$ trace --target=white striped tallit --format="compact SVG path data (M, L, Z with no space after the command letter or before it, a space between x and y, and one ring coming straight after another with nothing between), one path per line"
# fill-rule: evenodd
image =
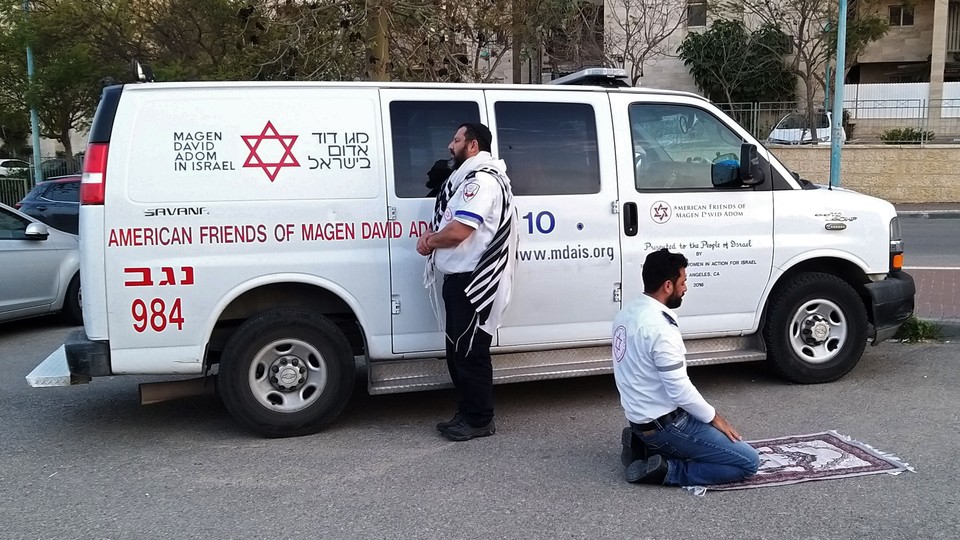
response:
M462 164L445 182L437 197L433 222L433 231L438 232L447 204L462 184L469 179L475 177L478 172L489 175L496 180L502 191L502 202L499 215L499 225L494 237L483 253L467 287L465 293L478 315L470 340L478 327L493 336L502 322L502 317L511 297L513 277L517 256L517 245L518 239L517 220L510 181L505 172L505 164L500 160L496 160L487 152L481 152ZM438 322L443 325L436 288L434 257L432 253L427 259L424 280L425 287L430 289L431 300ZM452 338L459 343L460 335Z

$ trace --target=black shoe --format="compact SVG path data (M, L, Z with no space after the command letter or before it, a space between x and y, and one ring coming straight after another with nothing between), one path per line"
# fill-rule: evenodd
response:
M627 467L626 474L626 480L630 483L637 483L662 485L666 477L668 470L668 463L659 455L656 454L645 460L636 460Z
M484 426L478 427L471 426L461 419L458 423L443 430L441 432L445 437L453 441L466 441L474 438L494 435L496 428L493 420Z
M630 427L625 427L622 432L621 443L622 443L621 460L624 467L628 467L633 462L639 460L646 459L647 455L645 446L642 440L634 433Z
M436 429L441 432L457 424L461 421L461 414L458 410L449 421L440 422L436 425Z

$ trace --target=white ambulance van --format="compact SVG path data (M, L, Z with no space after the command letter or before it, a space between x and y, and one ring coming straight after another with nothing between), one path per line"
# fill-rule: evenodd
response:
M901 271L903 242L892 204L847 190L814 185L793 174L751 135L705 99L689 93L591 85L493 85L342 82L320 83L140 83L106 88L92 125L83 173L80 224L84 326L27 377L33 386L70 385L113 374L197 376L141 392L147 402L215 384L226 406L242 425L266 437L312 433L336 419L354 388L356 357L365 359L369 393L380 394L448 387L443 336L422 283L424 260L414 248L434 212L426 174L436 160L448 158L447 144L461 122L484 122L493 131L493 154L506 161L519 211L521 234L513 300L492 345L495 382L502 383L611 373L611 321L624 302L642 293L641 265L649 252L664 247L688 256L688 292L679 311L690 365L765 360L791 382L818 383L839 379L856 365L868 341L876 344L891 336L914 309L913 278Z

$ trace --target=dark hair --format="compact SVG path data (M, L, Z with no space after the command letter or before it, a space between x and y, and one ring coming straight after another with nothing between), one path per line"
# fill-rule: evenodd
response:
M478 142L479 150L489 152L491 151L492 135L488 127L481 123L464 123L457 128L465 128L465 139L468 141L476 140Z
M642 270L642 276L645 293L653 293L660 289L664 282L668 281L675 282L680 276L680 271L688 266L688 262L685 256L679 253L671 253L665 248L652 252L646 257Z

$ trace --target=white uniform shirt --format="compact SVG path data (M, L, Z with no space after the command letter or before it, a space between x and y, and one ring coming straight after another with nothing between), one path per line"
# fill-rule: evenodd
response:
M715 417L715 409L706 402L687 376L685 360L686 351L674 312L658 301L645 294L625 305L615 319L613 325L613 364L615 377L625 415L629 421L638 424L647 423L680 407L702 422L709 423Z
M500 224L503 196L498 180L485 172L477 172L474 178L464 181L450 199L440 224L440 231L454 219L476 230L456 247L435 249L435 264L438 271L445 274L472 272L476 267L482 255L494 237Z

